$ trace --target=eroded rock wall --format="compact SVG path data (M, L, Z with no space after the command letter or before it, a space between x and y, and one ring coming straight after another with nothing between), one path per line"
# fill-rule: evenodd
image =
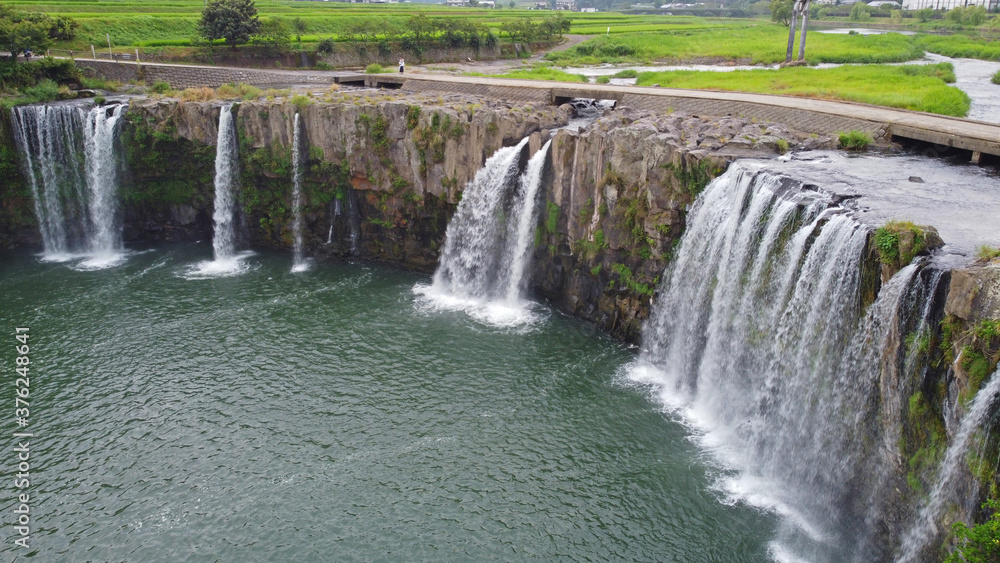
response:
M300 147L304 189L305 246L307 254L319 256L350 255L393 262L424 271L433 270L448 221L461 196L462 189L494 151L534 133L537 139L550 128L566 124L570 109L488 101L464 96L421 97L376 93L333 93L311 97L251 101L236 104L242 184L240 189L242 242L258 246L287 247L291 245L292 150L295 113L302 119ZM223 102L180 102L170 99L137 99L132 102L122 137L131 177L122 193L126 204L126 240L201 240L211 236L212 184L218 116Z

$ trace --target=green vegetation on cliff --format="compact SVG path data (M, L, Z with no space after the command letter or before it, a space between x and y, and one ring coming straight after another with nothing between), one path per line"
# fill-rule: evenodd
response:
M911 222L894 220L877 229L873 235L875 243L879 251L882 264L894 272L910 264L915 256L928 250L928 228L915 225Z
M169 119L161 123L149 123L136 113L125 113L126 123L122 130L122 144L128 169L131 173L130 181L124 182L120 189L121 198L126 202L133 202L160 208L177 204L197 205L203 204L211 198L214 174L215 148L178 137L173 119Z
M971 527L962 522L955 523L952 530L956 543L956 550L948 556L945 563L993 563L1000 560L1000 501L989 499L981 506L984 511L988 510L992 513L987 520L981 524Z
M14 229L34 226L36 222L32 209L32 197L29 186L22 180L20 166L12 132L9 112L4 110L0 116L0 178L4 179L0 184L0 223L9 228Z

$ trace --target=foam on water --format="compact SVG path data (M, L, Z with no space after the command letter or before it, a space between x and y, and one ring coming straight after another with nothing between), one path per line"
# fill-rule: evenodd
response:
M184 270L180 275L187 279L207 279L229 277L240 275L250 270L252 266L245 260L256 253L250 251L239 252L228 258L202 261L195 264Z

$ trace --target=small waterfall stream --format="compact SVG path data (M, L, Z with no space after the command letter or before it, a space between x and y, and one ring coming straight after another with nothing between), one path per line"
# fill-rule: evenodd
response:
M309 265L303 256L302 184L301 155L301 118L297 112L294 119L292 153L293 179L293 200L292 204L293 222L292 228L293 232L293 261L292 272L300 272L308 270Z
M520 179L520 189L523 195L516 201L514 215L517 219L515 243L510 247L511 258L506 300L512 303L517 303L521 298L521 294L525 283L524 274L530 258L534 231L537 220L537 210L538 192L541 182L542 172L551 141L546 142L538 152L530 159L525 171Z
M33 196L34 208L43 242L44 259L59 261L84 257L79 266L86 269L107 267L121 261L123 248L117 197L119 169L119 157L115 145L121 116L127 105L113 104L86 109L78 105L56 104L15 107L11 110L14 134L23 169Z
M922 553L939 534L937 523L947 503L956 501L955 493L956 481L965 464L965 460L973 437L995 405L1000 391L1000 370L997 370L977 393L949 445L939 469L936 484L916 521L903 538L902 553L898 560L902 563L908 563L922 560Z
M213 217L214 230L213 241L214 258L216 262L232 262L235 258L235 192L238 179L238 151L235 125L230 106L222 107L219 120L217 142L217 154L215 162L215 195Z
M233 105L221 107L218 126L215 165L214 186L215 193L213 215L213 260L200 262L192 267L184 276L193 279L230 276L242 273L247 267L242 261L253 252L236 252L237 192L239 188L239 174L238 145L236 125L232 112Z
M526 137L518 145L497 150L466 187L455 215L449 223L439 265L431 286L416 288L442 307L464 310L487 323L499 325L517 325L532 319L521 296L537 215L536 210L543 166L548 153L548 143L530 159L523 174L518 174L521 153L528 141Z
M118 162L115 155L114 138L125 105L118 105L113 107L111 115L108 115L106 108L98 107L91 110L88 116L85 129L87 154L85 159L86 163L89 192L89 208L92 225L90 243L90 252L95 256L90 260L115 262L122 249L121 228L117 215Z

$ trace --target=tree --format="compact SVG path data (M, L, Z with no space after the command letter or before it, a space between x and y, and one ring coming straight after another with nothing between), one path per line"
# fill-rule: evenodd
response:
M271 52L276 54L288 51L290 40L290 35L288 27L283 19L275 17L268 19L260 24L260 29L253 37L253 43L264 46Z
M220 39L224 39L227 45L234 46L249 42L251 38L261 30L261 23L253 0L212 0L203 11L201 20L199 24L199 33L210 42Z
M301 45L301 37L307 30L307 24L301 17L297 17L292 20L292 28L295 33L297 42Z
M853 5L850 12L849 19L852 21L859 22L871 20L871 7L859 2Z
M434 32L436 28L435 23L424 14L411 16L407 22L406 26L408 30L413 36L416 45L421 45L422 39L430 37Z
M50 37L51 23L47 15L43 14L31 14L12 10L4 6L0 6L0 48L10 52L11 60L16 60L17 56L29 50L41 53L47 49L51 41Z
M516 2L513 0L511 0L509 3L509 8L513 9L514 8L516 7Z
M793 0L770 0L770 4L771 20L776 23L780 23L783 25L790 25L792 14L793 4L794 4Z

